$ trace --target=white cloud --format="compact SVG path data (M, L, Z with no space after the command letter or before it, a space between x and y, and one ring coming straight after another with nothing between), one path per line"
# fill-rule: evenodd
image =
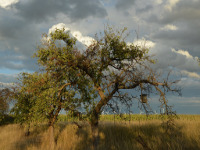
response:
M58 29L59 30L63 30L63 28L65 32L70 30L69 27L68 29L64 23L59 23L55 25L53 25L50 29L49 27L48 36L47 37L43 36L45 37L42 37L41 42L44 43L50 40L50 34L53 33Z
M8 9L10 5L15 4L19 2L19 0L0 0L0 7L7 9Z
M49 33L54 33L56 29L62 30L63 28L65 31L69 31L70 29L66 27L67 26L63 23L59 23L59 24L54 25L50 28L48 33L51 34Z
M75 32L72 32L72 35L77 38L77 40L87 46L90 46L95 40L92 38L88 36L83 36L81 32L77 31L73 31Z
M190 77L200 79L200 75L194 72L190 72L185 70L183 70L180 72Z
M134 45L148 48L152 48L157 44L153 42L148 40L142 39L137 39L139 40L135 40L133 43ZM129 42L128 44L130 44Z
M165 30L167 31L170 30L174 30L173 31L178 29L178 27L175 27L177 26L170 24L165 25L162 29L161 27L161 30Z
M174 52L178 54L186 56L186 58L190 59L188 58L193 59L197 59L197 57L192 57L194 56L190 55L188 51L181 50L177 50L177 51L174 49L172 49L172 52Z
M61 29L65 29L65 31L70 31L71 33L78 41L87 46L90 46L95 40L91 37L87 36L83 36L81 32L79 31L72 31L69 27L68 29L64 23L60 23L55 25L54 25L50 28L48 33L50 34L51 33L55 32L56 29L63 30ZM48 39L44 38L41 40L48 40L49 37L46 38Z
M165 5L165 9L168 9L166 10L172 11L172 8L181 0L168 0L167 4Z

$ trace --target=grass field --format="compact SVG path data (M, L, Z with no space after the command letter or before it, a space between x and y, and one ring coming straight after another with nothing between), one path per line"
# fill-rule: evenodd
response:
M99 150L133 150L131 149L140 150L146 149L159 150L196 150L200 149L200 115L179 115L179 119L175 119L175 126L171 132L167 133L165 129L162 125L163 120L157 115L149 116L148 118L144 115L131 115L131 119L129 123L130 116L124 116L124 119L111 115L102 115L99 127L100 133L100 139ZM10 124L8 125L0 126L0 150L48 150L49 148L47 129L47 125L44 124L37 127L32 125L31 129L31 133L28 137L23 134L25 133L24 128L17 124ZM79 128L75 125L69 122L64 121L64 115L59 117L60 122L56 124L55 129L56 150L89 150L91 145L91 133L90 128L87 122L78 122L84 126L81 128Z

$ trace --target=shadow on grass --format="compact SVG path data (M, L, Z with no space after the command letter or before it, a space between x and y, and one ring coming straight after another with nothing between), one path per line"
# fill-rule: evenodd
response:
M191 126L180 124L170 130L170 132L166 132L165 128L158 122L145 123L139 124L134 122L131 124L126 124L118 123L114 124L110 122L101 122L99 126L99 131L100 141L99 145L98 150L151 150L195 150L200 149L200 133L196 133L193 137L193 133L198 129L198 123L192 132L190 132ZM58 123L55 127L55 139L57 143L56 150L63 150L67 149L74 150L90 150L92 144L91 139L91 135L90 127L87 123L81 128L79 128L75 125L71 123ZM45 133L49 127L46 125L40 125L39 127L35 127L31 129L31 134L26 138L23 133L19 137L14 143L15 150L34 150L47 149L47 145L43 144L44 137L48 137ZM22 129L20 129L21 131L15 133L21 133ZM18 129L18 127L15 128Z
M55 136L55 142L56 144L60 135L66 127L66 126L69 124L65 122L61 122L55 125L54 138Z
M26 132L24 128L24 127L19 125L21 130L22 130L22 134L20 139L18 140L20 141L16 141L15 145L15 149L18 150L27 150L27 148L31 146L32 147L39 148L41 144L44 137L41 135L43 134L47 131L48 127L46 124L43 124L39 126L31 126L30 130L30 134L27 136L26 137Z
M98 149L101 150L130 150L134 149L141 150L182 150L182 149L195 150L200 149L200 145L196 139L191 139L193 138L189 137L182 132L183 128L183 126L177 126L173 128L170 132L166 132L166 131L161 124L154 124L134 125L130 125L112 124L106 123L108 124L100 124L99 128L100 134L100 141ZM76 146L75 150L90 150L91 143L91 139L87 129L85 131L81 129L78 134L82 137L80 141Z

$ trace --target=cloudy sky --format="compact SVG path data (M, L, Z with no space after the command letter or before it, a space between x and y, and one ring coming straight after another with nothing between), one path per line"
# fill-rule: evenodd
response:
M200 0L112 0L27 0L0 0L0 80L1 84L7 84L15 81L18 73L23 71L32 72L38 69L36 61L31 57L35 51L37 46L40 42L42 33L48 33L52 31L56 28L65 28L71 31L72 35L76 36L79 42L89 45L94 34L103 30L105 25L108 23L117 27L128 27L130 34L129 42L133 42L139 45L144 44L150 48L150 54L153 54L158 61L155 68L165 70L173 69L175 74L180 75L180 82L177 84L182 87L182 97L178 97L174 95L169 95L169 100L174 106L178 113L196 113L200 114L200 67L196 59L200 56Z

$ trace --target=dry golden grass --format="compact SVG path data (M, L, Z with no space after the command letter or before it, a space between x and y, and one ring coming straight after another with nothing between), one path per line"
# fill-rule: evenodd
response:
M184 119L176 120L176 126L168 134L162 126L162 120L132 121L129 125L129 122L119 122L108 121L104 121L100 122L100 139L99 150L130 150L135 149L140 150L144 149L145 146L153 150L186 150L184 149L192 150L196 150L200 149L200 116L193 119ZM47 126L43 125L39 127L32 127L30 136L24 136L24 129L15 123L11 125L1 126L0 129L0 150L49 150L48 144L49 145L48 139ZM91 133L89 125L85 124L83 128L79 129L76 125L68 123L60 123L55 126L55 130L56 150L90 150L91 142Z

